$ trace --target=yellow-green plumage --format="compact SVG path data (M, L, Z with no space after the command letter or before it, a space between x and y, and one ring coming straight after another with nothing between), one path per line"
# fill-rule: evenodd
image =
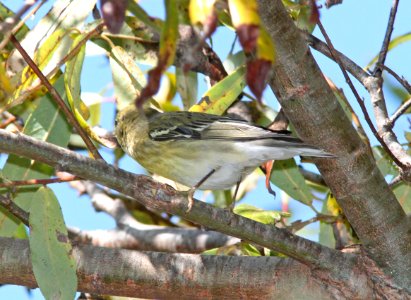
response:
M290 158L297 155L324 157L331 157L333 156L315 147L305 144L300 140L283 132L275 132L249 124L241 120L200 113L181 112L155 113L136 109L133 105L121 111L117 117L116 135L119 143L126 153L136 160L149 171L178 182L189 187L194 186L209 173L213 170L215 171L200 187L200 189L229 189L265 161Z

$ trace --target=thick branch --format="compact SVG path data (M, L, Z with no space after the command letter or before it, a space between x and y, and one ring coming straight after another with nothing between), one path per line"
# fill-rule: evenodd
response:
M345 281L333 281L329 274L320 270L313 270L292 260L273 257L202 256L187 254L171 254L151 252L140 252L121 249L112 249L88 246L79 246L73 248L73 255L77 262L78 290L86 293L149 298L172 299L217 299L221 298L228 299L268 299L285 298L298 299L303 296L315 299L368 299L384 297L392 299L406 299L405 291L397 290L367 261L358 260L358 268L346 276ZM0 238L0 283L24 285L33 288L37 286L32 270L28 241L8 238Z
M210 205L197 201L190 213L186 213L187 207L187 195L176 191L168 186L154 181L149 177L136 175L117 168L100 161L93 160L63 148L31 138L21 134L13 134L0 129L0 151L14 154L40 161L68 172L96 182L121 192L133 198L144 205L152 209L164 211L180 216L192 222L200 224L206 227L274 250L287 255L313 267L334 270L337 274L341 272L341 268L350 267L350 258L336 251L294 235L285 230L262 224L234 214L226 210L216 208Z
M367 148L352 126L320 71L299 31L293 23L281 1L259 0L260 14L276 47L277 58L273 68L273 75L269 84L277 96L287 116L293 124L303 140L325 149L339 158L331 160L318 160L317 165L350 222L371 255L386 272L394 277L398 283L404 286L411 286L411 237L409 233L409 223L403 210L385 181Z
M71 230L75 234L74 241L82 243L87 243L96 246L115 248L133 249L133 250L181 253L200 253L210 249L231 245L240 242L240 240L214 231L204 231L188 228L174 228L155 226L158 227L144 230L128 227L123 229L105 230L95 230L89 231Z

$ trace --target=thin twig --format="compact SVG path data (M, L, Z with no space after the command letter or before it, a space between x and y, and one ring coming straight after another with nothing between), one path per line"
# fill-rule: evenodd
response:
M132 36L124 34L113 34L106 32L101 35L110 38L115 38L129 40L136 41L141 43L152 44L159 44L159 41L152 41L142 38L134 36Z
M0 184L0 188L9 187L21 186L32 185L44 185L56 183L70 182L71 181L82 180L79 177L72 175L69 176L64 178L56 177L57 178L42 179L33 179L25 180L9 181L1 183Z
M1 195L0 196L0 205L2 206L10 213L18 219L24 224L29 227L29 213L24 210L21 208L14 202L8 197Z
M77 131L82 138L94 158L97 159L103 160L97 149L72 113L66 105L64 101L55 89L37 66L15 37L14 35L11 35L10 40L22 56L27 63L42 82L45 85L52 97L66 116L68 121Z
M331 59L335 61L334 57L338 57L340 62L343 64L344 68L360 82L365 86L365 81L369 78L370 74L357 64L345 55L334 48L334 52L331 52L327 44L318 38L309 33L305 31L300 31L301 34L310 46L314 49Z
M11 17L6 18L4 22L0 23L0 32L5 33L9 32L10 30L25 13L39 0L26 0L24 5L22 6L18 12L17 12Z
M405 78L400 76L390 68L386 66L382 66L382 68L388 72L391 75L406 89L409 94L411 94L411 86Z
M401 105L396 111L389 119L386 125L392 128L394 125L397 119L408 110L411 106L411 98L410 98Z
M318 221L320 221L328 224L332 224L337 222L342 218L339 216L326 215L324 214L318 213L317 216L311 218L305 221L303 221L299 220L295 221L288 226L285 227L294 233L309 225Z
M392 152L387 145L374 126L366 108L364 101L360 96L354 86L348 74L340 60L338 55L335 55L335 49L320 20L317 23L327 43L331 53L340 68L347 83L351 89L364 115L366 121L375 136L385 150L391 157L396 164L402 168L406 167Z
M20 28L24 25L29 18L37 12L40 8L47 0L42 0L39 4L24 17L13 29L6 32L0 44L0 51L6 46L10 39L11 34L16 34Z
M372 73L374 73L376 77L381 77L382 73L382 66L384 65L385 61L388 51L390 41L394 26L394 23L396 15L399 2L399 0L393 0L393 4L391 9L386 31L382 46L379 55L374 72Z

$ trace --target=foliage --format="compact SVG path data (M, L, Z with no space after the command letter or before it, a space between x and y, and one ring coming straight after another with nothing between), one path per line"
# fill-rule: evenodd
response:
M16 38L64 100L66 106L89 137L98 145L100 152L110 151L111 156L119 159L124 156L120 149L112 149L114 144L112 136L94 127L101 119L103 103L107 100L105 86L92 105L85 100L86 94L82 93L82 80L83 69L88 59L88 44L97 47L105 53L112 76L114 98L118 110L134 102L140 105L147 101L153 102L164 111L184 110L197 111L221 115L244 109L246 117L262 126L275 117L277 111L263 103L263 95L272 66L276 61L276 46L260 18L257 1L217 0L165 1L165 19L151 17L136 1L120 1L111 7L115 0L101 1L102 14L96 18L96 1L68 0L53 1L50 11L31 29L26 26L14 27ZM57 170L47 165L11 154L2 168L1 181L9 184L1 188L1 194L10 196L17 205L30 213L30 228L28 236L36 279L44 296L50 299L69 299L73 297L77 287L76 269L71 246L58 199L51 189L37 185L19 186L8 183L19 180L39 180L54 178L57 183L61 180ZM245 204L235 206L234 213L264 224L274 226L279 225L293 232L306 230L305 225L320 221L320 229L316 234L321 244L332 247L345 238L346 243L358 241L355 232L324 181L312 179L320 177L313 165L294 159L275 162L270 181L282 192L273 200L281 204L282 211L268 210ZM18 132L55 145L80 150L88 150L67 121L67 117L16 48L10 43L3 44L0 60L0 94L1 128L11 132ZM183 220L155 213L143 207L135 207L123 196L122 201L137 221L148 225L177 227L188 224ZM216 28L236 33L239 39L236 53L232 50L223 63L210 46ZM244 240L235 244L208 250L205 254L219 255L278 256L277 252L261 249ZM313 7L302 1L283 1L297 25L311 31L316 27L312 22ZM373 155L381 173L389 180L401 175L392 158L382 146L372 146ZM0 236L22 237L23 223L3 207L0 211ZM347 115L367 145L371 144L345 94L330 81L330 85ZM292 222L293 211L288 210L288 201L296 201L315 213L315 220L304 222ZM411 187L404 182L392 188L406 214L411 212ZM238 194L237 201L246 199L265 175L258 171L245 180ZM218 207L230 204L235 191L215 191L208 199ZM409 40L410 34L406 33L391 41L390 50ZM14 15L6 6L0 3L0 22ZM186 38L181 31L189 25L194 25L193 37ZM205 75L213 85L204 89L200 82ZM322 213L316 210L314 204L322 200ZM112 191L104 191L108 197L116 197ZM377 61L377 57L371 60L369 67ZM3 34L2 39L9 39L8 34ZM207 51L206 59L200 55Z

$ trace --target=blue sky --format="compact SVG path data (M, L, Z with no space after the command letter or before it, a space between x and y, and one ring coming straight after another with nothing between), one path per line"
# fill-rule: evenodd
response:
M362 0L364 1L345 0L342 5L336 6L331 9L321 9L321 19L336 49L345 54L361 66L365 66L379 51L384 35L392 1ZM92 207L89 199L85 196L79 197L75 191L69 188L64 184L53 184L52 187L60 201L67 226L85 229L106 229L115 227L114 221L103 213L96 213ZM86 58L82 80L82 92L99 92L111 83L111 75L107 58L102 55ZM411 43L406 43L389 52L386 64L400 75L411 78L410 58L411 48ZM313 54L322 70L336 85L342 88L357 112L361 115L350 90L346 85L338 66L327 58L312 50ZM275 200L266 191L261 181L257 190L248 196L246 201L260 207L267 209L280 209L280 192ZM411 9L411 1L401 1L393 33L394 37L411 31L409 16ZM22 287L10 286L2 286L0 290L0 299L44 299L38 289L29 296ZM227 38L229 31L219 29L213 38L213 46L223 60L228 53L232 42L232 37ZM163 1L155 0L142 0L141 5L152 15L162 17L164 13L162 9ZM101 126L112 130L114 114L113 103L105 103ZM311 212L297 202L292 200L290 207L295 219L307 219L312 216ZM134 161L125 157L121 162L120 167L138 173L143 172ZM271 91L267 89L264 94L264 98L269 105L278 108L278 104ZM386 95L390 112L395 110L399 103L388 90ZM24 1L10 1L1 1L14 10L18 9ZM396 128L403 129L409 126L406 118L401 118ZM364 89L354 81L360 94L368 101L368 95ZM107 161L112 162L113 158L108 151L101 151ZM199 89L199 95L205 92L206 86L203 82ZM304 230L307 234L316 229L315 225ZM321 35L316 28L313 34L322 39ZM107 96L112 96L112 90L108 90ZM366 123L362 121L363 126L369 131ZM54 2L50 0L45 8ZM39 15L45 14L44 8ZM320 208L320 203L316 203L316 207ZM36 23L36 19L30 23Z

